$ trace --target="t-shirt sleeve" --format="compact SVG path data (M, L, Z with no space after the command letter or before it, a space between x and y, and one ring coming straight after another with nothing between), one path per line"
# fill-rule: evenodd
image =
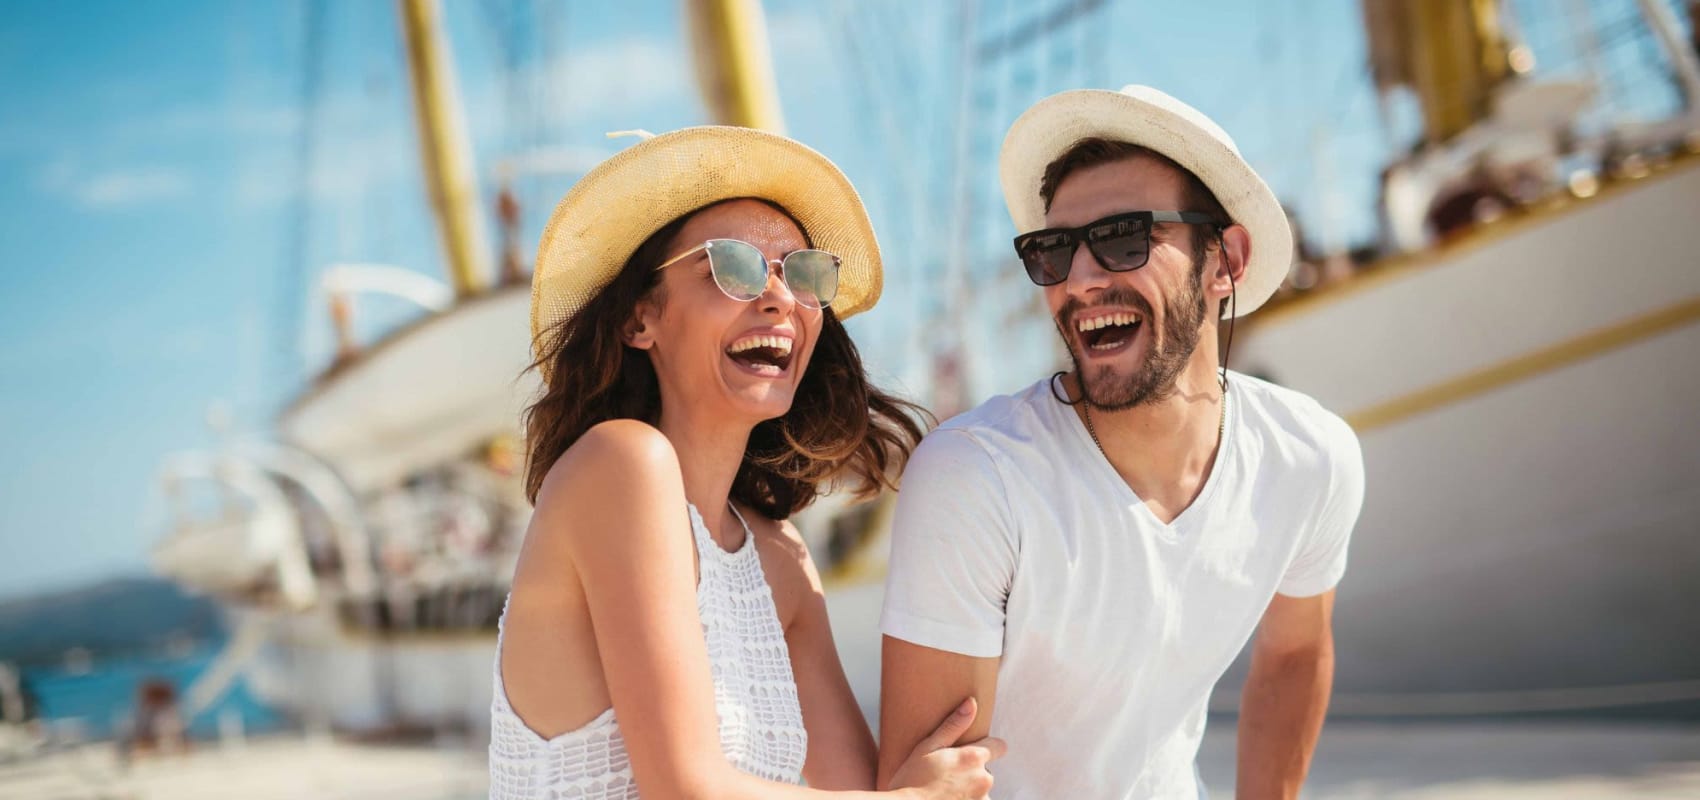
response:
M1364 494L1364 467L1360 445L1354 432L1343 420L1330 414L1327 419L1329 472L1329 493L1315 522L1278 588L1279 593L1291 597L1309 597L1327 592L1338 584L1346 570L1348 544L1362 506Z
M988 450L969 432L942 428L925 437L905 470L893 520L892 544L881 625L884 634L919 645L976 657L994 657L1002 655L1005 606L1014 573L1017 550L1014 527L1001 476Z

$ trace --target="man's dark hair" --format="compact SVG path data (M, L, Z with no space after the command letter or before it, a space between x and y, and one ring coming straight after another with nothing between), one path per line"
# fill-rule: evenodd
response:
M1215 229L1195 231L1191 238L1195 266L1201 268L1210 242L1214 240L1216 230L1231 224L1232 220L1215 196L1196 175L1161 153L1140 145L1100 138L1088 138L1077 142L1046 167L1040 189L1045 210L1049 211L1058 188L1068 175L1078 170L1138 157L1148 157L1175 170L1183 176L1183 190L1182 207L1177 209L1151 209L1204 212L1221 222Z

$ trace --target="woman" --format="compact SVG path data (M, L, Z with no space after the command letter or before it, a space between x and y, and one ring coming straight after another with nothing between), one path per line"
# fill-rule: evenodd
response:
M877 244L858 197L838 168L817 153L784 137L743 129L704 126L649 138L597 166L561 201L544 231L534 278L532 332L546 393L528 410L528 492L536 508L515 575L496 665L491 747L492 797L622 797L809 798L873 786L876 752L834 650L818 575L789 517L835 479L874 492L900 467L921 434L906 404L871 388L840 319L872 306L882 285ZM995 740L952 749L975 713L969 701L915 752L893 783L905 797L978 798L991 786L984 764L1002 751Z

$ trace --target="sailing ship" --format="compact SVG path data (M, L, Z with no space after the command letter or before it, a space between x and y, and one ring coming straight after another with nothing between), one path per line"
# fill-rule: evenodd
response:
M1608 103L1618 87L1540 76L1496 2L1364 0L1377 86L1418 95L1428 128L1421 145L1385 169L1385 240L1363 264L1303 253L1282 296L1240 325L1231 365L1307 392L1345 415L1362 437L1371 486L1337 613L1337 713L1384 715L1668 706L1700 696L1694 537L1698 441L1683 424L1700 303L1693 210L1700 207L1694 54L1666 6L1647 0L1636 18L1611 21L1662 52L1684 105L1654 124L1583 127L1579 118L1618 120ZM444 286L357 265L329 272L340 353L285 407L273 436L170 459L161 471L170 496L211 484L215 501L179 503L154 559L161 573L222 598L237 631L224 656L186 696L189 715L242 674L261 696L309 723L353 731L484 730L494 627L529 511L519 487L519 411L538 386L527 377L526 290L514 234L512 195L501 193L502 277L487 287L490 260L435 2L400 0L422 147L450 281ZM905 382L943 418L1063 358L1008 249L996 187L989 179L1002 121L1051 88L1105 84L1104 0L1065 0L994 15L972 1L892 29L890 5L841 6L835 16L857 69L853 97L873 124L868 147L948 152L887 187L864 186L872 204L887 203L886 247L923 255L906 280L944 291L892 293L908 313ZM892 497L859 504L828 495L796 520L822 570L840 653L864 711L878 702L879 606ZM758 3L717 0L686 5L701 92L715 122L782 128ZM957 46L952 105L896 84L911 80L878 46L932 31ZM364 349L351 341L344 291L378 291L406 298L427 312ZM1231 711L1242 672L1232 670L1218 689L1216 707ZM950 230L949 248L919 239Z

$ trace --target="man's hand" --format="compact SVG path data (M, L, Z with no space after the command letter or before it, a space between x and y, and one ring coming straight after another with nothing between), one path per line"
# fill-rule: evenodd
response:
M1310 598L1294 598L1276 594L1263 616L1255 639L1250 671L1242 694L1238 736L1236 797L1245 800L1263 800L1267 798L1296 798L1306 775L1325 716L1332 684L1334 658L1331 625L1333 590Z

